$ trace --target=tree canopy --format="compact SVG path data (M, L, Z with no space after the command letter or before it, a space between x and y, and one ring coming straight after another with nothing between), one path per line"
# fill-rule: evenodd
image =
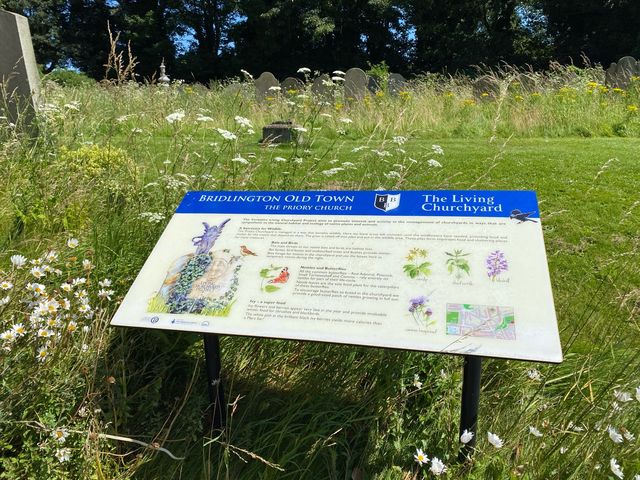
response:
M437 0L58 0L0 0L0 7L29 17L37 59L47 72L57 67L73 66L97 79L104 78L109 45L107 26L120 34L118 40L122 47L129 43L138 61L137 74L151 79L163 58L172 77L205 82L237 74L241 68L253 72L268 70L281 76L293 73L301 66L326 71L386 63L391 70L410 75L430 71L466 71L479 64L492 66L502 63L543 67L551 60L579 63L585 58L606 65L625 55L640 55L640 30L635 19L640 18L640 2L632 0L452 0L445 2Z

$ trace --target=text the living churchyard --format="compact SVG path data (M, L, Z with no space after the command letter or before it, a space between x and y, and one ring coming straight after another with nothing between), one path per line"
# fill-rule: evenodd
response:
M474 213L485 212L503 212L501 203L495 204L495 196L481 196L473 194L469 195L461 194L442 195L438 194L423 194L424 202L421 209L426 212L470 212Z

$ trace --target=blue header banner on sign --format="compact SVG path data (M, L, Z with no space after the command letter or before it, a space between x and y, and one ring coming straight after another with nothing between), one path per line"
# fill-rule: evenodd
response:
M539 218L538 202L534 191L432 190L414 191L193 191L186 194L176 212L180 214L210 214L219 213L242 214L365 215L394 216L450 216L473 217L502 217L513 218L523 221L533 218Z

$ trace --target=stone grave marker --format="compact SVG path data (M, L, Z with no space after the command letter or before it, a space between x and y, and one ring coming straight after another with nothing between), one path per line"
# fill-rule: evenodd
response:
M401 74L393 73L389 75L388 82L388 88L389 94L393 96L397 96L401 91L405 90L406 86L406 80Z
M298 125L294 125L292 121L276 121L264 127L263 128L263 137L261 141L262 144L284 144L291 143L294 139L300 141L301 141L300 132L294 130L300 126Z
M281 89L283 94L296 95L304 90L304 83L298 79L294 77L288 77L280 83Z
M615 62L614 61L606 71L605 74L605 84L608 86L613 86L615 82L615 77L617 69L617 63Z
M368 83L368 76L364 71L358 68L351 68L345 73L344 90L346 99L353 99L360 100L365 96Z
M369 92L375 95L376 92L382 90L380 83L377 78L370 76L369 75L368 80L367 88Z
M615 88L620 88L624 89L628 88L631 82L631 78L638 75L639 73L638 63L634 57L626 56L620 59L617 63L612 86Z
M477 78L473 83L473 89L474 95L478 98L490 98L494 99L497 98L500 92L500 85L498 81L493 77L488 75L484 75Z
M256 97L258 101L264 101L268 97L272 96L276 96L276 92L270 90L271 87L279 87L280 85L278 81L274 75L270 72L263 72L255 81Z
M331 97L332 93L331 87L327 83L331 81L331 80L328 74L322 74L314 79L311 90L314 95L318 97L327 98Z
M40 82L27 18L23 16L6 11L0 9L0 88L2 92L0 107L0 114L6 116L9 122L16 124L19 120L26 125L32 125L38 105L40 90Z

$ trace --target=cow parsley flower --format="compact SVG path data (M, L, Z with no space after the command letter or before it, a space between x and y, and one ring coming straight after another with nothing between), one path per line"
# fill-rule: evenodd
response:
M221 136L226 140L228 140L232 141L237 139L237 135L227 130L219 128L215 128Z
M179 111L174 112L165 117L166 121L172 124L176 122L184 120L185 114L183 111L179 110Z
M435 144L433 145L432 146L432 152L437 155L444 155L444 151L440 145Z
M464 444L466 444L470 442L473 438L475 433L471 432L469 432L466 428L461 435L460 438L460 442Z
M307 74L311 72L311 69L307 67L302 67L297 70L297 73Z
M286 158L277 156L278 157L274 157L273 160L277 162L285 162L287 161Z
M345 80L343 77L337 76L332 76L331 79L332 81L337 82L341 82Z
M234 119L238 125L239 125L244 128L252 128L252 126L251 121L247 118L240 116L235 116Z
M339 172L344 170L343 168L339 167L334 167L334 168L322 171L321 173L327 177L332 176L338 173Z
M439 476L444 473L447 469L447 468L443 462L439 459L437 457L433 457L431 461L431 465L430 470L435 476Z
M343 117L345 118L340 118L339 120L341 123L350 124L354 122L349 118Z
M347 74L346 73L340 70L336 70L331 73L334 75L339 75L343 76Z
M213 120L213 118L209 116L206 116L202 114L197 114L196 117L196 121L201 122L212 122Z
M502 447L504 444L503 440L497 435L490 432L487 433L489 443L491 443L494 447L498 449Z
M623 480L624 476L623 472L616 459L615 458L611 458L610 463L610 468L613 474L619 478Z
M240 163L245 165L249 163L247 159L243 158L242 156L238 154L238 155L230 160L233 162Z
M429 159L427 162L428 166L435 168L441 168L442 166L442 164L436 160L434 159Z
M429 460L421 449L418 448L415 455L414 456L415 461L421 466L429 461Z

